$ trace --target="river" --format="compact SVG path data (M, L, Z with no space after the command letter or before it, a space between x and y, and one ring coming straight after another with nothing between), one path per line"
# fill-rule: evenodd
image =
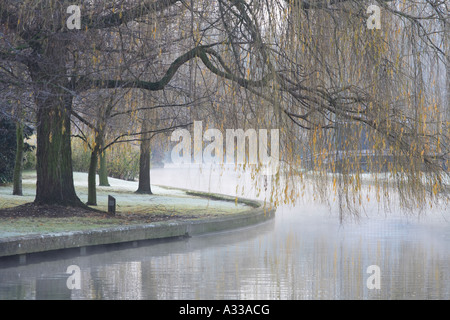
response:
M278 208L274 220L248 228L170 241L153 242L123 249L109 249L86 255L67 255L47 256L24 265L0 265L0 299L450 299L450 213L442 209L431 210L419 218L397 211L387 213L377 209L373 202L368 204L365 214L359 220L350 220L340 224L336 209L307 200L293 205L283 205ZM157 184L230 194L243 190L246 197L257 197L252 184L239 182L237 174L212 172L207 170L155 169L152 173L152 183ZM68 289L66 268L72 265L80 267L80 288ZM377 270L368 270L369 266L377 266ZM370 288L369 282L378 286Z

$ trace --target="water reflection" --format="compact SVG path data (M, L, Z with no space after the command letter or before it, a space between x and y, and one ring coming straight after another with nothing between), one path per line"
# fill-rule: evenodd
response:
M422 221L400 215L372 215L357 222L349 222L341 226L327 208L316 205L299 204L293 208L285 207L278 209L275 220L253 227L235 231L194 237L185 240L157 243L124 250L117 250L40 262L23 266L0 267L0 299L239 299L450 299L450 256L449 252L450 230L447 216L441 212L431 213ZM66 285L68 265L79 265L81 269L81 289L69 290ZM366 282L370 275L366 271L369 265L379 265L381 272L381 289L368 289ZM221 193L232 193L237 189L230 184L226 185L221 184ZM166 182L170 183L170 179L164 176Z

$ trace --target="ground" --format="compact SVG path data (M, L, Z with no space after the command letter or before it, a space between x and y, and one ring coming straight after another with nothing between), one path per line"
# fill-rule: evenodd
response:
M194 219L199 217L194 215L154 214L120 214L113 216L105 212L89 210L79 208L56 206L37 206L32 203L22 205L0 210L0 236L11 236L35 233L61 232L65 231L82 230L116 226L149 223L171 220L184 219Z
M107 213L108 212L90 210L82 208L70 207L66 207L55 205L35 205L31 202L26 204L4 209L0 209L0 221L3 219L26 218L62 218L79 217L86 218L109 219L118 219L126 221L133 221L150 222L167 220L172 219L184 219L195 218L195 215L177 215L159 214L155 215L149 214L148 215L142 214L126 214L128 215L119 214L114 216Z
M25 172L23 179L23 190L24 196L13 196L11 186L0 186L0 237L37 233L57 232L136 224L149 223L168 220L191 219L230 214L241 212L249 208L247 205L230 201L222 201L215 199L195 196L186 191L164 187L152 186L154 195L136 194L137 182L133 182L116 179L110 179L110 187L97 187L98 205L90 209L56 206L37 206L32 203L35 195L35 172ZM87 173L74 173L75 187L78 195L83 202L87 196ZM115 196L117 202L116 215L112 216L107 213L107 195Z

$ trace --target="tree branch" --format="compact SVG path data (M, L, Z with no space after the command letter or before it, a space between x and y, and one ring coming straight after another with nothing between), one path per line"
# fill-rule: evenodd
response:
M204 46L197 46L174 60L165 74L159 81L153 82L138 80L107 80L91 79L85 76L80 77L76 85L77 91L81 91L91 89L101 89L124 88L130 88L143 89L151 91L158 91L163 90L183 64L196 57L200 56L204 49Z
M181 128L189 126L193 124L192 121L191 123L180 125L173 126L166 128L135 133L128 133L117 136L114 140L104 147L102 150L103 151L110 147L112 145L116 143L130 142L134 141L138 141L147 140L145 139L134 139L120 140L121 138L134 136L138 136L150 133L155 133L153 134L165 132L178 128Z

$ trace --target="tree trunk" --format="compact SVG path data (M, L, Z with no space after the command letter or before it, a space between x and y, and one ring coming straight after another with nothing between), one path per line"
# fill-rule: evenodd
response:
M68 42L64 40L50 37L41 46L37 46L29 63L28 67L35 89L35 101L37 108L37 161L36 168L37 178L35 204L40 205L56 205L86 207L76 195L73 178L71 144L71 125L72 95L64 89L70 87L69 80L65 77L67 73L66 52Z
M108 179L107 165L106 156L106 151L104 150L99 154L100 159L99 178L99 186L110 186ZM103 145L102 148L103 150Z
M96 176L98 157L98 148L96 147L95 146L91 153L90 163L88 175L88 198L87 205L91 205L95 206L97 205L96 190Z
M138 188L137 193L152 194L150 180L150 134L144 134L141 142L140 149L140 155L139 178L139 184ZM142 131L144 132L148 131L147 120L143 120Z
M96 176L99 156L101 148L103 144L103 132L98 132L95 139L95 144L92 150L88 175L88 198L87 205L91 205L95 206L97 205L96 190Z
M23 157L24 147L23 126L20 122L16 122L16 142L17 142L15 162L13 180L13 195L17 195L22 196L22 177Z
M84 206L76 194L73 179L70 128L70 115L72 99L69 97L64 98L63 92L55 96L47 94L44 90L44 92L38 92L37 103L38 108L37 117L37 163L36 167L37 175L37 180L35 204L42 205L51 205L55 204L67 206Z

